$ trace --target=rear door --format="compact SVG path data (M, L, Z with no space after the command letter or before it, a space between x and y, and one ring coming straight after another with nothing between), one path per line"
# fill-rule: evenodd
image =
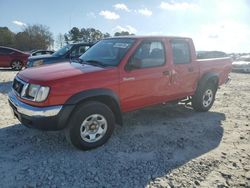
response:
M147 40L140 43L134 53L130 58L125 66L124 70L121 71L120 76L120 92L121 104L123 111L128 111L132 110L163 101L166 96L165 91L169 84L169 76L164 75L164 71L166 68L166 51L164 46L164 41L160 40Z
M11 56L11 54L12 50L4 48L0 48L0 66L3 67L9 67L12 59Z
M192 50L194 50L192 47L192 43L187 39L172 39L170 42L171 47L172 51L172 64L173 68L172 73L172 90L177 97L183 97L191 94L194 92L199 75L199 66L197 61L192 56Z

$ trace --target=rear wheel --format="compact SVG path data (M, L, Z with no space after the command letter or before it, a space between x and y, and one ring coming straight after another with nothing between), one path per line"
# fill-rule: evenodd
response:
M213 104L215 99L215 95L217 90L217 88L213 83L209 82L204 87L198 88L195 94L192 98L192 107L197 111L203 112L207 111L211 108Z
M113 113L109 107L102 103L98 102L88 102L83 104L76 109L69 122L68 128L66 130L66 134L67 140L71 143L76 147L82 150L92 149L100 146L104 144L110 137L112 133L114 128L115 120Z
M22 69L23 65L21 61L17 60L16 60L11 63L11 67L13 70L17 70L18 71Z

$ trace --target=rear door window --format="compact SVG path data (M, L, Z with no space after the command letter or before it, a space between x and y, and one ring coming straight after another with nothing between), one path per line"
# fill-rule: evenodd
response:
M191 56L190 52L189 43L183 40L172 40L171 43L173 55L173 63L176 64L187 64L191 63Z

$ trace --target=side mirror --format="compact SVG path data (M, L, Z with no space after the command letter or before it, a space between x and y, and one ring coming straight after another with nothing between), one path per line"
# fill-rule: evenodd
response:
M125 70L128 71L133 71L131 70L135 69L132 64L128 63L127 65L126 63Z
M132 60L131 58L125 68L125 70L130 71L134 70L135 69L140 69L141 67L142 62L141 61L139 58L132 58Z

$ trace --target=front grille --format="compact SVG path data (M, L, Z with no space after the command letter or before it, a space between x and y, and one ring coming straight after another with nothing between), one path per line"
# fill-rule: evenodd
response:
M12 86L15 91L20 95L22 91L24 85L25 84L15 78L13 82L13 86Z
M21 80L17 77L16 77L13 82L13 83L12 87L15 92L20 96L22 92L22 91L26 86L27 88L28 83L25 82Z

